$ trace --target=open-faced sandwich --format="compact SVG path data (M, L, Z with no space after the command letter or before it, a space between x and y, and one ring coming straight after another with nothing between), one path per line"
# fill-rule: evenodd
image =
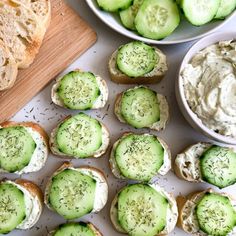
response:
M71 223L67 223L59 225L57 228L49 233L48 236L70 236L68 235L74 236L78 235L79 236L102 236L102 235L98 229L91 223L77 222L69 222Z
M210 189L206 190L197 192L190 194L186 197L180 196L177 199L179 214L178 222L178 226L188 233L198 236L234 236L236 233L236 201L232 197L225 193L217 193Z
M115 114L120 122L129 124L135 128L148 128L159 131L164 129L169 119L169 107L166 99L163 95L159 94L152 90L146 87L142 86L136 86L138 87L131 88L117 95L115 106Z
M114 227L118 232L134 236L138 236L142 235L149 236L166 235L170 233L174 228L176 224L178 216L177 204L174 198L168 193L161 188L155 183L150 184L138 184L128 185L120 190L120 191L115 197L112 203L110 213L111 220Z
M10 232L15 229L24 229L22 230L28 229L34 226L40 217L42 211L43 205L43 196L41 191L38 186L31 182L26 180L18 179L14 181L9 180L5 180L0 182L0 234L6 234Z
M115 142L111 151L110 158L110 166L113 173L117 178L125 179L129 179L148 182L154 177L159 174L164 176L171 168L171 155L170 150L165 142L158 137L154 135L150 134L143 134L125 133L122 137Z
M55 172L49 180L46 187L45 194L45 203L48 207L50 209L56 212L63 217L68 220L76 219L90 213L96 213L100 211L105 205L107 201L108 195L108 187L106 179L102 172L95 168L86 166L82 167L74 168L71 164L66 162Z
M157 48L143 43L138 41L136 41L124 45L119 47L119 49L114 52L111 57L109 61L109 72L112 80L117 83L132 84L156 83L160 81L165 75L168 69L167 65L166 56Z
M76 110L98 109L104 107L108 99L108 88L105 81L101 77L94 74L90 72L83 72L78 70L76 71L72 71L57 80L56 84L53 85L51 94L52 100L55 104L69 109Z
M19 123L11 121L8 121L0 124L0 172L7 172L19 174L34 172L38 171L44 166L48 156L48 137L46 133L38 124L31 122L25 122Z
M236 183L236 152L231 148L224 147L209 143L200 142L196 144L192 145L186 149L181 153L176 156L174 168L177 176L185 180L193 182L207 182L216 186L222 188L232 185Z
M73 116L70 116L65 119L52 131L50 139L50 146L51 150L54 154L59 156L79 158L99 157L105 153L109 145L109 133L106 127L102 123L95 119L83 113L78 114Z

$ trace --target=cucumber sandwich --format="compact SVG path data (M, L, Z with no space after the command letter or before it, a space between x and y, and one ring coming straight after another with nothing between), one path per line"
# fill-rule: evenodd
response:
M166 143L162 140L156 136L151 134L143 134L125 133L122 137L115 142L112 149L110 157L110 163L111 169L114 175L118 178L125 179L129 179L147 182L151 180L154 177L159 174L164 175L171 169L171 154L169 149Z
M6 234L10 232L15 229L24 229L22 230L28 229L34 226L40 217L42 211L43 205L43 200L42 193L38 186L31 182L24 180L18 179L14 181L7 180L0 182L0 234Z
M68 220L76 219L81 217L92 212L96 213L100 211L105 205L107 201L108 195L108 187L105 176L97 169L90 167L83 167L75 168L69 163L64 163L52 176L49 180L46 187L45 194L45 204L52 210L56 212L63 217Z
M46 133L38 124L30 122L25 122L19 123L8 121L1 124L0 125L0 172L6 172L20 174L34 172L40 170L44 166L48 156L48 138Z
M79 110L98 109L104 107L108 99L108 89L105 81L101 77L94 74L90 72L83 72L78 70L76 71L72 71L57 80L57 82L53 85L51 94L52 100L56 105L70 109L75 110Z
M169 118L169 109L167 101L165 97L146 87L142 86L138 86L127 90L117 96L115 107L115 113L120 122L128 124L135 128L149 128L158 131L164 129Z
M67 223L59 225L56 229L51 232L50 232L48 236L102 236L102 235L98 229L91 223L77 222L70 222L72 223Z
M121 46L113 53L109 61L109 70L110 76L113 81L117 83L132 84L155 83L160 81L165 75L168 69L167 65L166 56L157 48L143 43L138 41L135 41Z
M78 114L73 116L68 117L64 120L52 131L50 139L50 146L51 150L55 155L71 157L78 158L99 157L105 153L108 147L109 143L109 134L107 129L102 123L95 119L83 113Z
M198 143L191 146L181 153L177 155L175 162L175 172L179 177L188 181L195 182L206 182L216 186L222 188L232 185L236 183L236 153L233 149L212 144L208 143Z
M195 192L191 194L186 197L180 196L177 199L178 206L179 210L178 226L188 233L198 236L231 236L235 235L236 229L236 201L230 196L224 193L217 193L210 189L203 191L199 192Z
M149 236L166 235L170 233L174 228L176 224L178 216L178 212L176 202L174 198L170 194L166 192L155 183L150 184L138 184L128 185L122 189L120 191L115 197L112 203L110 211L110 216L114 227L118 232L134 236Z

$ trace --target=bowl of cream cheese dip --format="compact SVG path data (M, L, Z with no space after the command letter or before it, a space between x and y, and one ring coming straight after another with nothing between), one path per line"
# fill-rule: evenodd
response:
M176 95L178 103L182 113L191 126L202 133L215 141L236 145L236 32L231 32L225 33L220 33L212 34L202 39L192 46L184 58L181 65L176 83Z

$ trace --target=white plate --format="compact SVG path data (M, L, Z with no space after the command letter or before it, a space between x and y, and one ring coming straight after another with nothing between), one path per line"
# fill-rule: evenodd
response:
M99 8L95 0L85 0L91 9L103 22L114 30L130 38L148 43L155 44L173 44L186 42L198 39L205 36L210 33L218 29L231 19L236 15L236 11L229 16L223 21L217 21L211 22L203 26L199 27L194 26L189 23L185 20L182 20L180 24L175 31L171 35L166 38L162 40L154 40L142 37L138 35L138 34L123 27L117 14L114 14L103 11Z

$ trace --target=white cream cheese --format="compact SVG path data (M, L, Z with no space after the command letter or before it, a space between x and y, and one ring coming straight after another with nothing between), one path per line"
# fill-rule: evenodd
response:
M236 42L230 41L225 41L212 45L197 53L185 67L181 73L181 77L184 86L185 96L189 106L202 122L207 127L220 134L236 138L236 63Z
M189 181L198 182L202 182L201 176L200 163L199 159L206 150L210 148L213 144L200 142L191 146L181 153L176 156L175 163L179 170L182 174Z
M147 73L142 77L149 77L158 76L162 76L168 69L166 58L166 57L159 49L155 48L155 51L159 58L159 60L155 67L154 66L153 70L148 73ZM118 50L116 50L112 55L110 60L109 63L109 70L112 72L110 73L118 76L120 76L125 75L117 68L116 57L117 59ZM135 78L134 79L135 81Z
M98 172L92 169L84 167L77 168L71 167L65 167L67 168L60 169L56 171L50 179L46 187L45 194L45 203L49 208L53 210L50 205L48 201L50 188L52 182L52 178L58 174L66 169L69 169L77 171L83 174L87 175L96 180L95 198L94 201L94 207L92 211L92 212L96 213L100 211L105 205L107 201L108 197L108 186L105 177L102 176L102 172L101 174Z
M95 76L98 87L100 91L100 94L95 101L91 109L96 109L103 108L105 105L108 99L108 94L109 94L107 85L105 81L99 76ZM58 88L60 85L60 80L64 77L60 77L53 86L51 92L51 96L53 103L62 107L66 107L65 106L62 100L59 96L57 92L56 92Z
M162 165L158 171L158 174L163 175L167 174L167 173L171 168L171 155L167 145L164 141L158 138L157 139L163 147L164 151L163 161L164 161ZM109 162L110 162L111 169L114 175L118 178L122 179L126 179L126 177L124 177L120 171L118 166L117 165L115 158L114 153L118 144L119 144L119 140L117 140L114 144L112 148L112 150L110 156ZM121 137L121 138L126 137L124 136L131 134L129 133L126 134ZM145 134L146 136L151 135L149 134Z
M97 149L93 156L94 158L98 157L105 153L108 147L110 142L109 133L107 129L102 124L102 143L98 150ZM58 149L56 140L56 136L57 130L60 124L51 132L50 139L50 146L54 153L55 153L61 156L70 157L75 157L72 155L65 154Z
M6 182L14 185L23 192L24 196L25 205L26 207L25 211L26 215L25 219L16 227L19 229L28 229L34 226L39 219L42 211L42 205L38 197L34 196L26 189L20 185L12 181L6 181Z
M162 94L157 94L157 98L159 106L160 112L160 120L154 123L147 127L148 128L159 131L163 129L165 129L167 123L169 119L169 108L168 103L165 97L166 96L160 95ZM125 123L127 123L126 122L122 116L121 111L121 96L117 101L115 105L115 113L120 122Z

